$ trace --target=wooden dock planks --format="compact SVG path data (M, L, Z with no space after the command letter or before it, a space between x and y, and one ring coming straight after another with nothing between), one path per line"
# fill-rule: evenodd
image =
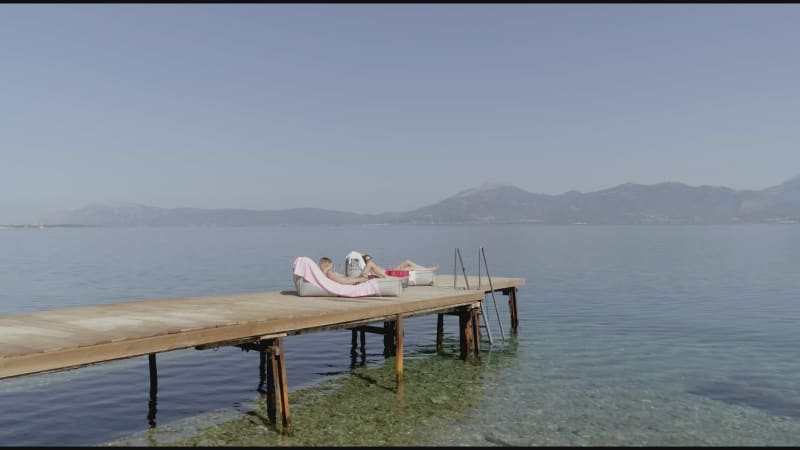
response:
M298 297L294 291L267 292L217 296L132 301L22 314L0 316L0 379L29 374L71 368L101 362L246 338L280 333L295 334L325 329L344 328L353 324L435 312L483 301L489 286L485 276L479 291L476 276L469 277L470 290L465 289L463 276L457 278L458 287L454 289L452 275L437 275L435 286L411 286L399 297ZM495 291L521 286L526 282L520 278L491 278Z

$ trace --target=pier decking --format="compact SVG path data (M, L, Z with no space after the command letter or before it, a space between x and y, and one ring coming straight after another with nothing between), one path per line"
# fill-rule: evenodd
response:
M492 277L491 288L484 277L480 288L476 276L468 277L470 289L466 289L463 277L456 277L457 288L452 275L437 275L434 286L410 286L398 297L298 297L294 290L217 296L132 301L21 314L0 316L0 379L71 368L142 355L151 355L151 374L154 373L154 355L161 352L189 348L204 348L222 345L248 345L270 355L272 361L270 375L279 403L285 402L286 386L281 337L324 330L345 329L370 331L367 324L380 321L392 322L398 359L398 382L402 382L402 319L410 316L439 313L439 340L442 314L455 312L461 316L462 356L468 359L471 346L479 347L480 339L477 315L487 293L498 290L509 296L512 329L516 329L516 289L525 283L525 279ZM283 426L288 428L288 404L280 404Z

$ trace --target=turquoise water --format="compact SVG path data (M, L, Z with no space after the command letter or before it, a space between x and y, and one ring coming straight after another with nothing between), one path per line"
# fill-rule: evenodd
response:
M420 435L420 445L796 445L800 443L800 275L800 227L789 225L678 226L369 226L335 227L0 229L0 314L8 314L128 300L292 289L291 262L296 256L332 256L338 263L349 250L365 250L387 265L408 257L423 264L439 264L443 273L452 273L453 247L460 247L469 273L477 273L477 248L484 246L492 275L525 277L527 284L519 289L520 326L513 355L493 376L486 390L486 401L450 422ZM148 358L141 357L69 371L0 381L0 445L98 445L148 430ZM251 411L258 383L258 355L230 347L216 351L183 350L159 355L159 392L155 429L189 430L194 418L211 421ZM290 391L351 373L349 331L290 336L285 340ZM435 338L435 316L407 319L405 343L408 355L427 352ZM500 325L510 334L506 296L496 296L501 323L490 313L493 334L498 341ZM366 365L383 365L381 337L368 337ZM446 334L457 337L455 322L446 321ZM486 348L484 359L490 365L492 350Z

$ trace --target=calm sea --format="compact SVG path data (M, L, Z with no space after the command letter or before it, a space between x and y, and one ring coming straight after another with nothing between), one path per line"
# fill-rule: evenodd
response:
M453 273L453 248L460 247L468 273L476 275L478 248L484 246L491 275L526 278L519 292L519 334L511 336L506 297L497 294L498 320L488 295L489 317L495 344L483 350L483 365L494 372L487 380L482 401L449 422L419 436L419 445L799 445L800 435L800 225L671 226L494 226L360 226L320 227L0 229L0 315L142 299L213 295L293 289L290 265L296 256L330 256L339 264L350 250L368 252L386 266L407 258L426 265L439 264L443 273ZM214 350L184 350L158 354L159 388L157 410L149 409L148 357L139 357L68 371L0 380L0 445L101 445L113 442L133 442L150 429L149 413L156 429L187 437L195 428L251 412L258 397L258 354L233 348ZM352 372L349 331L330 331L285 338L289 391L307 388ZM406 320L406 353L437 361L429 351L435 339L435 315ZM381 338L368 334L365 364L372 367L384 364ZM446 320L446 334L457 337L456 322ZM492 356L505 360L502 365L490 369ZM513 352L502 350L513 343Z

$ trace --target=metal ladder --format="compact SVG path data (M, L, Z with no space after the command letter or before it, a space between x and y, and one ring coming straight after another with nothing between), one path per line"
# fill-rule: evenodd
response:
M488 280L494 308L499 327L502 341L505 341L504 334L502 326L502 322L500 318L499 313L497 306L493 284L489 273L488 264L486 259L484 247L480 247L478 257L478 289L481 289L481 259L483 262L486 273L486 276ZM487 333L488 331L488 323L487 325Z
M453 287L456 288L457 284L457 267L459 264L465 281L466 289L470 289L464 264L461 255L460 248L455 247L454 256L454 268L453 277L454 283ZM483 324L478 326L485 329L490 345L494 343L489 324L489 323L483 307L483 300L479 304ZM479 262L478 269L479 282L478 289L480 289L481 281L480 257L482 256L491 288L491 279L489 276L488 268L483 247L481 247L479 251ZM498 323L500 323L499 313L497 312L497 308L494 296L494 292L492 288L492 297L498 320ZM504 341L502 325L500 325L501 336Z

